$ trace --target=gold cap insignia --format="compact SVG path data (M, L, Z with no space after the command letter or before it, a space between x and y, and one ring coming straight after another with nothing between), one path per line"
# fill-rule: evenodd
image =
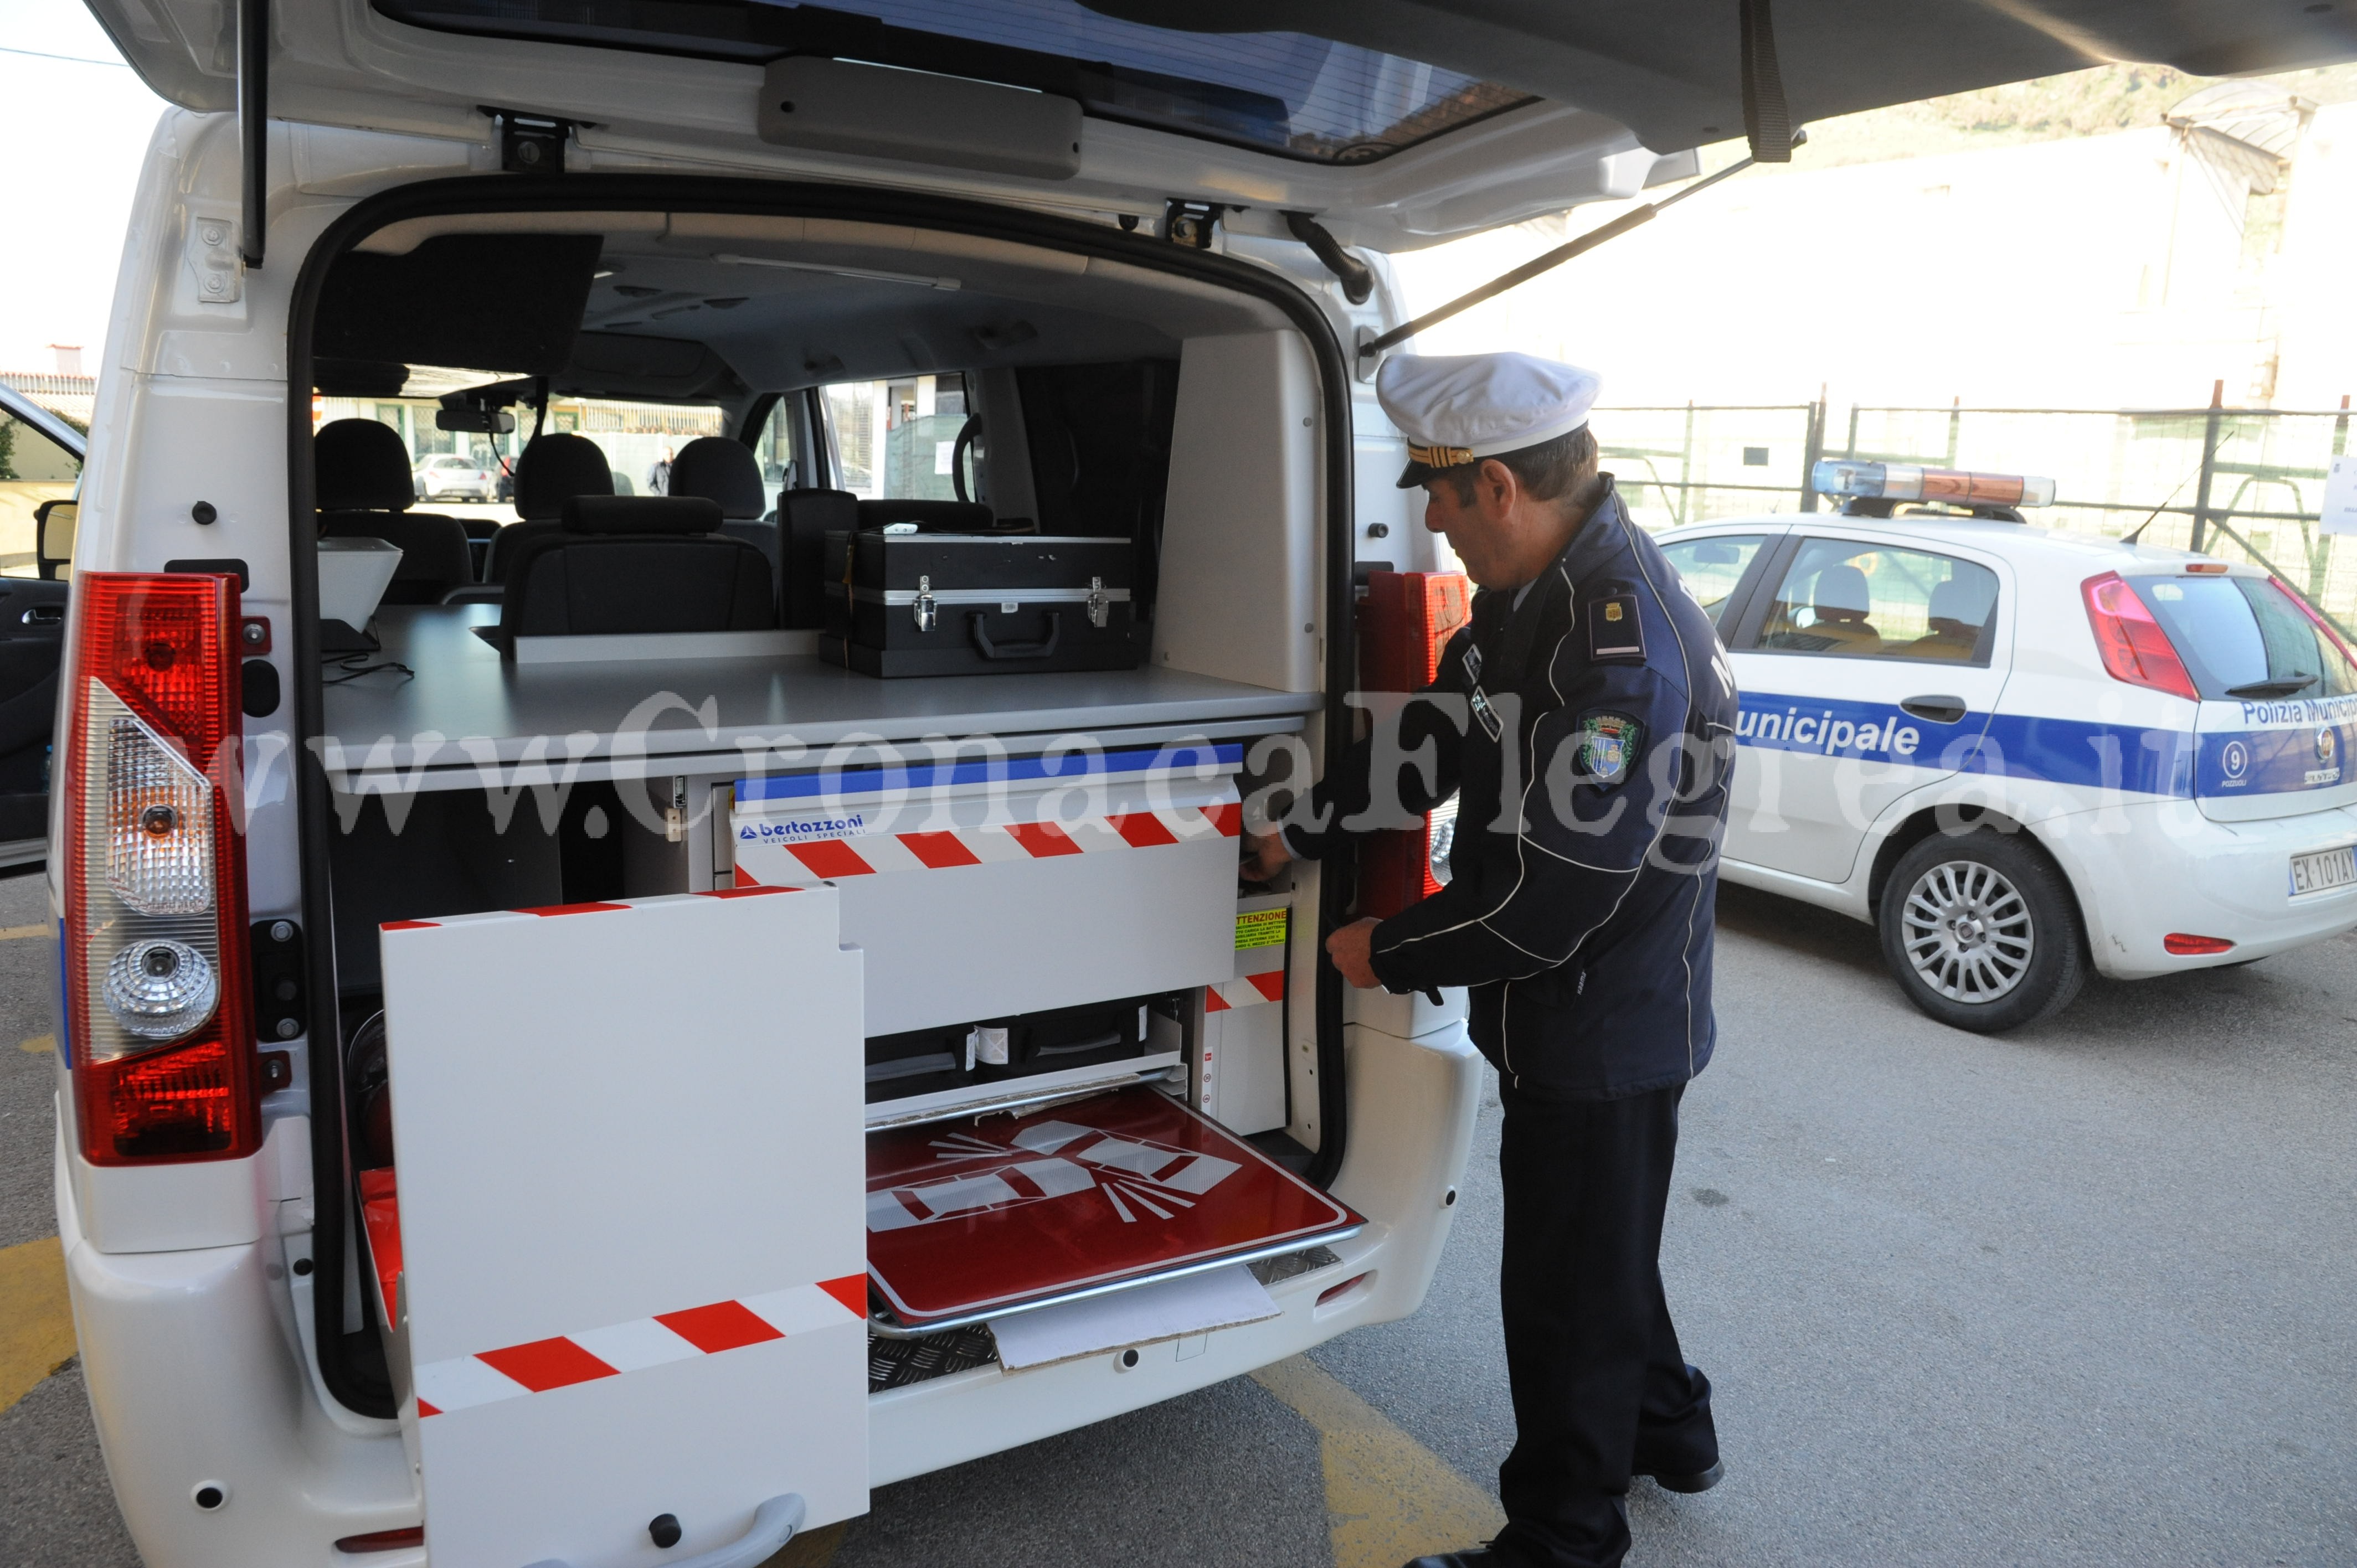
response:
M1413 461L1435 468L1445 468L1469 464L1475 460L1475 455L1468 448L1409 445L1408 455Z

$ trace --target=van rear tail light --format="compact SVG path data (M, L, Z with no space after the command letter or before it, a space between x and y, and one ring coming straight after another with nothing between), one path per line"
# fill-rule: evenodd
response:
M61 848L68 1013L81 1151L95 1165L242 1157L259 1144L259 1112L250 1013L243 868L229 790L237 787L240 734L237 581L197 573L155 575L92 573L77 576L80 628L70 664L71 711L65 740L68 787Z
M2182 956L2210 955L2229 951L2235 944L2228 940L2212 937L2182 933L2172 933L2165 936L2163 941L2164 949L2171 954Z
M2083 582L2083 596L2096 644L2107 672L2115 679L2199 702L2199 695L2181 660L2162 628L2129 584L2115 573L2107 573Z

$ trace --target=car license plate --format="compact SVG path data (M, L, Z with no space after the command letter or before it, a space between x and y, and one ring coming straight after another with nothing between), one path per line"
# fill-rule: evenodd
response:
M2291 894L2295 897L2357 884L2357 847L2343 848L2295 856L2290 861Z

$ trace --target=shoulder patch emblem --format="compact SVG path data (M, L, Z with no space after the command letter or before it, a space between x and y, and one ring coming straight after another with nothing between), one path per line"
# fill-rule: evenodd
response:
M1607 711L1586 714L1577 722L1577 771L1582 781L1598 788L1610 788L1624 782L1642 746L1642 725L1630 715Z
M1591 605L1588 618L1591 660L1631 659L1641 661L1645 658L1637 598L1632 593L1600 598Z

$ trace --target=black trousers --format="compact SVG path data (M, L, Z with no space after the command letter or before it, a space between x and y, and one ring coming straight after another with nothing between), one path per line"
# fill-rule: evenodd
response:
M1630 1547L1625 1498L1632 1473L1682 1475L1707 1470L1718 1458L1706 1378L1684 1359L1664 1298L1658 1261L1684 1086L1613 1101L1547 1101L1504 1086L1501 1162L1504 1203L1501 1302L1517 1443L1501 1470L1501 1492L1509 1524L1494 1549L1513 1568L1609 1568Z

